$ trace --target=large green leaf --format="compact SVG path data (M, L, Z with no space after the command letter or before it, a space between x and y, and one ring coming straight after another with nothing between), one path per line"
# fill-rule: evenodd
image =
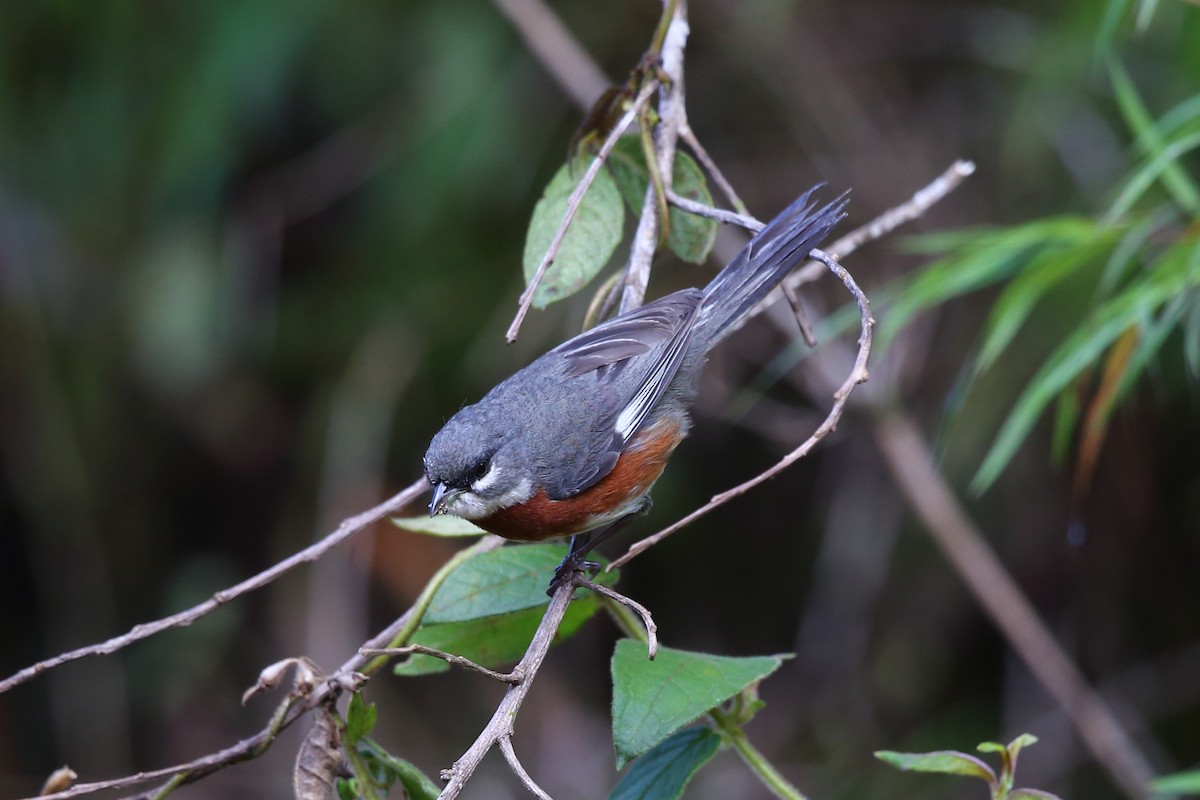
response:
M625 136L618 140L611 153L607 164L624 199L635 216L640 216L649 181L645 156L638 136ZM681 259L696 264L703 263L712 249L718 229L717 222L713 219L692 214L672 206L668 212L669 225L668 248ZM709 206L714 204L703 171L691 156L677 150L672 171L672 188L677 194Z
M694 774L710 760L720 747L720 736L707 727L694 727L679 731L637 759L610 794L608 800L677 800Z
M516 662L525 652L544 614L544 607L538 607L511 613L466 621L433 625L420 628L412 637L411 642L462 656L485 666L493 667ZM572 600L555 640L566 639L599 609L599 602L593 594L589 593ZM402 676L413 676L444 671L450 668L445 661L432 656L414 655L394 668L394 674Z
M555 569L566 555L567 546L559 544L530 544L502 548L482 553L468 560L449 574L434 596L424 616L424 623L429 625L469 620L547 605L546 591ZM605 583L614 583L617 573L600 573L596 579Z
M547 270L533 297L533 306L541 308L570 296L581 289L602 270L622 238L624 211L620 196L612 177L602 168L584 195L577 211L568 228L556 257ZM586 171L587 160L577 160L573 167L566 165L560 168L547 186L532 215L527 234L523 261L526 284L532 281L565 216L569 197Z
M654 662L647 659L645 644L629 639L618 641L612 660L613 692L613 728L618 767L648 750L703 713L776 670L782 662L784 656L742 657L726 657L660 647Z

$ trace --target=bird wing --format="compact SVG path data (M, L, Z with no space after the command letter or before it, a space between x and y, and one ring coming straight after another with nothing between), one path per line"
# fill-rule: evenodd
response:
M569 475L562 475L558 486L547 488L553 498L569 497L592 486L611 471L628 443L638 431L672 382L689 350L693 319L702 295L698 289L688 289L668 295L600 325L568 341L554 350L566 360L565 377L574 379L594 372L599 385L591 390L608 398L607 407L595 430L596 435L588 457L577 461L579 468Z

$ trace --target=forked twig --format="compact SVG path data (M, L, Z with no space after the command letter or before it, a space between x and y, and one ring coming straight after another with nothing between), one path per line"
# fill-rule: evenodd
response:
M571 223L584 197L617 141L632 122L659 84L657 78L650 78L625 113L612 128L597 154L568 198L564 216L534 275L520 297L518 310L506 334L506 339L510 344L516 339L521 325L531 306L534 294L549 267L556 257Z
M639 616L646 631L647 639L648 660L654 660L658 651L657 627L650 612L646 607L630 598L606 586L580 577L576 582L578 586L589 589L627 607Z
M835 393L833 406L821 425L799 446L770 468L747 481L715 496L707 503L666 528L633 544L626 553L608 565L610 571L628 562L637 555L683 527L776 475L807 454L824 438L835 429L853 388L868 379L867 362L870 351L874 321L870 313L869 301L852 277L833 256L819 249L813 249L808 256L822 263L839 278L854 297L860 311L861 330L858 342L858 352L851 372Z
M511 734L500 737L499 746L510 767L528 790L540 800L554 800L551 796L547 793L535 782L524 768L516 754L511 741Z

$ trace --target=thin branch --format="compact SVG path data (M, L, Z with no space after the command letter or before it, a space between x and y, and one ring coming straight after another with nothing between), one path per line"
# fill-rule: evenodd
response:
M171 628L187 626L223 605L245 594L267 585L296 566L314 561L329 550L389 514L402 508L428 490L428 482L422 478L388 500L364 512L346 519L332 532L321 540L233 587L216 592L210 599L193 607L162 619L137 625L126 633L100 643L76 649L37 663L20 671L0 682L0 694L48 670L85 657L111 654L133 643Z
M671 189L674 158L679 129L686 119L683 73L683 55L689 31L686 0L677 1L663 41L661 53L663 71L670 81L660 92L658 111L660 121L655 131L656 154L662 188L669 193ZM659 246L660 229L666 220L660 220L657 206L656 181L650 180L643 201L642 213L635 233L625 274L625 282L619 313L624 313L642 305L649 279L653 258Z
M673 191L668 191L667 197L671 204L687 212L722 222L735 224L757 234L766 225L750 215L713 207L678 194Z
M809 348L815 348L818 343L807 314L795 289L785 284L780 287L791 308L802 337Z
M637 555L688 524L773 477L807 454L824 438L835 429L853 388L868 379L867 362L870 351L874 321L870 313L869 301L852 277L830 254L814 248L808 255L821 262L839 278L854 297L860 311L861 330L858 342L858 352L851 372L834 394L834 403L829 413L821 424L807 440L769 469L741 484L713 497L708 503L666 528L637 542L623 555L606 567L610 571L628 562Z
M530 792L541 800L554 800L551 796L542 789L529 775L517 757L511 741L511 736L505 735L499 739L499 747L510 767Z
M576 586L575 581L564 581L555 591L526 652L513 671L526 677L521 683L510 686L488 723L465 753L448 769L442 772L442 779L448 782L439 796L440 800L451 800L457 797L488 751L503 738L512 736L514 720L532 684L532 679L540 667L558 631Z
M648 656L648 660L654 660L658 650L657 627L650 612L646 607L630 598L604 585L588 580L580 578L575 582L580 586L596 592L630 609L639 616L646 630Z
M518 311L506 334L506 339L510 344L516 339L521 325L531 305L534 293L558 253L570 224L582 202L584 196L617 141L636 117L639 111L659 84L657 79L651 78L638 94L631 106L612 129L596 156L569 197L563 219L533 277L520 297Z
M1130 797L1145 797L1148 782L1156 774L1111 710L1064 651L990 547L983 533L973 524L942 477L933 467L935 459L915 423L906 414L894 411L881 417L875 427L875 437L897 484L933 538L977 600L1032 673L1071 720L1086 747Z
M840 258L844 258L865 244L888 234L901 225L919 218L931 207L945 197L975 171L974 162L959 159L930 183L918 191L907 201L886 211L865 224L843 236L825 249ZM810 263L793 272L784 282L794 288L814 281L824 273L823 266L818 263Z
M503 673L485 667L465 657L420 644L411 644L406 646L391 648L360 648L359 653L364 656L377 656L392 657L416 654L421 654L441 659L450 664L463 667L477 672L500 682L515 684L522 682L523 677L515 672Z
M749 214L747 206L740 197L701 143L691 127L689 122L685 120L680 129L679 134L707 172L737 211L745 215Z

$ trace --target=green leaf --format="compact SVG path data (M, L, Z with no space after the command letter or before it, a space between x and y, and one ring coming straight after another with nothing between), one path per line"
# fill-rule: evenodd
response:
M394 779L399 780L403 787L409 800L435 800L440 794L441 789L418 768L410 762L390 754L374 741L367 740L369 751L375 758L379 766L384 767ZM386 786L391 786L392 780L381 781Z
M1041 790L1028 788L1018 788L1009 792L1007 796L1008 800L1062 800L1059 796L1049 792Z
M971 484L972 492L981 493L991 485L1029 433L1045 406L1077 376L1097 362L1107 348L1131 326L1151 317L1160 306L1200 281L1200 276L1191 273L1185 248L1173 248L1145 278L1097 308L1052 354L1021 395L1002 427Z
M529 544L491 550L471 558L449 574L431 601L423 620L425 624L457 622L492 616L535 607L544 607L547 603L546 590L555 570L567 553L567 546L559 544ZM617 573L602 573L597 576L598 582L610 584L616 581Z
M609 800L677 800L695 773L714 756L720 746L720 736L706 726L681 730L638 758L609 795Z
M1175 158L1166 158L1163 135L1145 107L1124 66L1115 57L1108 60L1109 73L1120 110L1132 132L1136 135L1138 146L1156 160L1163 159L1162 183L1178 204L1194 215L1200 214L1200 191Z
M612 660L613 690L613 726L618 768L654 746L701 714L776 670L782 662L783 656L744 657L740 658L709 655L661 647L654 662L647 659L644 644L631 639L618 640Z
M362 738L370 733L376 722L378 710L374 704L366 704L361 692L352 693L347 709L346 718L346 729L343 735L343 741L347 747L354 747Z
M1104 217L1104 221L1109 224L1125 215L1159 177L1177 164L1179 159L1188 152L1200 145L1200 133L1193 132L1167 144L1160 150L1153 153L1146 163L1130 175L1121 191Z
M411 642L460 655L485 666L493 667L516 662L525 652L543 616L544 608L538 607L512 613L460 622L432 625L420 628L412 637ZM572 634L600 608L597 599L590 592L575 599L568 609L556 638L561 641ZM447 663L435 657L423 655L414 655L394 668L394 674L401 676L413 676L444 671L450 668Z
M618 140L611 153L607 163L622 197L635 216L640 216L649 182L648 171L639 136L625 136ZM715 242L718 226L715 220L686 212L672 206L668 212L670 229L667 245L682 260L697 264L704 263ZM703 171L690 155L677 150L673 166L672 188L677 194L711 207L713 202Z
M1030 314L1035 304L1051 289L1111 248L1111 235L1101 233L1092 240L1067 248L1049 247L1028 262L1004 290L995 303L989 316L984 341L976 365L976 374L980 374L992 366L997 358L1009 345Z
M581 289L602 270L621 240L624 214L620 195L611 175L602 168L583 197L580 205L563 239L561 247L533 295L533 306L541 308L570 296ZM523 261L526 284L531 283L565 216L569 197L586 171L588 160L580 159L575 162L573 170L567 164L560 168L547 186L533 212L527 234Z
M414 517L392 517L391 522L398 527L413 532L442 537L460 537L482 535L487 534L484 530L462 518L444 514L433 517L422 515Z
M1156 793L1172 795L1183 795L1200 794L1200 769L1171 774L1154 779L1150 784L1150 788Z
M906 753L891 751L878 751L873 754L879 759L903 771L965 775L981 778L993 786L996 782L996 776L988 765L974 756L956 751L936 751L925 753Z

